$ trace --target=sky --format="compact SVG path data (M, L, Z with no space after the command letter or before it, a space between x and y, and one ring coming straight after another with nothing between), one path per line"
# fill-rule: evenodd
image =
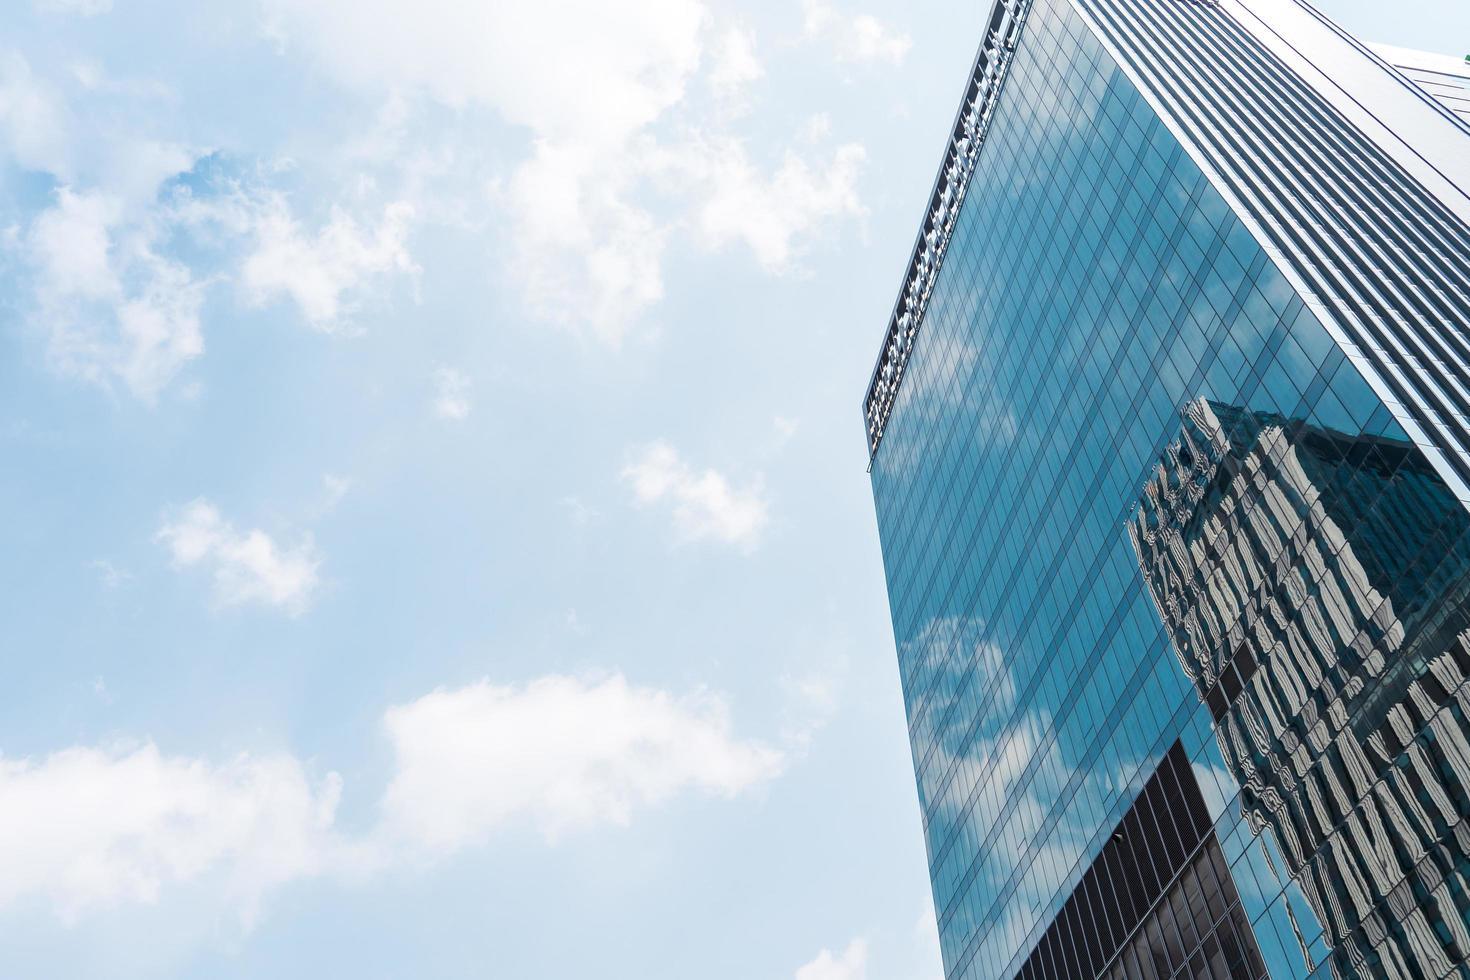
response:
M860 402L979 36L983 5L858 0L461 3L450 0L13 0L0 11L0 790L0 943L9 977L605 977L806 980L918 980L942 975L869 487ZM1470 51L1470 9L1454 0L1407 0L1384 22L1376 0L1322 0L1321 8L1364 39L1460 55Z

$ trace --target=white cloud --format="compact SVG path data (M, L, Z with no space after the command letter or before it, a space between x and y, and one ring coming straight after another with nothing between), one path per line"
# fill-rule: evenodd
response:
M819 112L810 116L801 127L800 136L803 141L815 144L827 139L830 135L832 130L832 123L829 113Z
M633 5L612 5L580 0L551 0L535 4L468 4L455 0L427 0L409 5L393 0L266 0L268 30L288 49L296 45L346 85L380 95L397 90L423 93L450 106L483 105L543 136L613 145L655 119L682 96L686 80L698 63L705 9L697 0L653 0Z
M159 903L188 885L189 902L207 900L235 912L243 929L251 929L269 892L292 881L329 874L351 879L454 854L513 824L531 825L549 839L566 832L628 823L636 812L689 792L732 798L778 776L783 760L778 750L734 735L724 700L704 691L678 696L657 688L634 686L619 675L595 679L548 675L519 686L500 686L484 681L456 689L441 689L386 711L382 720L395 756L392 777L379 803L377 824L352 832L335 822L343 783L335 771L314 779L308 766L290 753L239 756L220 764L201 757L163 754L152 742L70 747L41 758L0 759L0 909L28 901L46 903L66 921L121 903Z
M697 0L655 0L630 6L567 0L533 4L469 4L445 0L406 5L388 0L319 0L313 4L268 0L269 29L287 49L299 48L344 84L382 97L394 90L421 94L453 107L485 107L529 131L533 149L496 196L512 217L510 273L534 315L615 345L626 336L635 317L664 295L660 269L666 229L630 196L638 169L635 136L681 99L688 79L698 64L705 9Z
M433 402L434 411L441 418L451 420L462 420L468 417L472 407L470 395L471 387L470 379L462 372L450 367L441 367L434 373L434 384L435 392Z
M85 299L115 299L123 290L112 264L110 227L119 219L117 203L100 194L78 194L64 187L58 191L56 205L42 212L32 224L29 243L41 266L40 271L49 290L56 294Z
M835 955L828 949L823 948L814 959L796 970L795 980L864 980L867 976L867 942L860 938L852 940L841 954Z
M630 6L566 0L534 4L469 4L445 0L406 5L390 0L325 0L309 3L267 0L268 28L286 49L299 48L344 84L382 97L394 91L420 93L452 107L483 106L530 130L533 152L512 174L501 200L513 218L511 272L535 315L616 345L626 335L634 318L664 294L660 266L666 233L660 223L629 197L637 172L635 136L680 100L699 59L705 10L697 0L655 0Z
M239 757L220 766L189 757L163 756L152 743L130 746L74 747L37 759L0 759L0 907L28 897L41 897L69 921L90 910L122 902L155 902L166 886L218 874L220 892L249 926L263 893L279 883L321 872L330 856L329 833L339 796L340 780L333 773L314 784L301 764L291 756Z
M204 346L199 322L204 289L185 266L159 255L155 248L156 230L145 224L125 224L122 201L98 192L77 192L62 186L53 205L35 217L26 240L26 255L33 269L34 319L46 337L48 354L59 370L104 385L119 380L139 398L150 402L187 362L202 354Z
M59 371L108 387L118 383L149 403L204 346L199 322L205 289L186 266L163 254L167 231L152 208L161 181L191 166L197 155L179 145L137 135L117 136L112 114L101 110L78 117L57 87L35 75L23 56L0 54L0 148L24 168L49 173L59 184L53 203L36 214L13 243L30 275L29 323L43 338L50 363Z
M769 271L786 271L801 239L829 218L861 214L854 186L863 151L851 145L838 148L831 162L787 156L771 176L750 162L743 144L721 133L709 136L685 96L702 62L709 90L726 110L738 102L740 91L762 73L751 32L737 23L713 28L705 5L695 0L655 0L630 6L568 0L539 4L469 4L440 0L407 6L388 0L318 0L312 3L267 0L268 29L286 52L302 52L344 85L385 100L400 92L425 97L458 109L489 109L529 133L529 153L505 178L488 181L490 198L510 216L508 274L534 316L615 347L631 335L641 316L664 296L664 256L674 233L690 228L709 246L745 241Z
M896 65L903 61L912 43L908 35L891 29L872 16L866 14L848 15L826 0L803 0L805 30L808 37L826 39L832 46L838 61L862 63L885 62Z
M707 77L708 82L717 96L727 100L738 100L746 86L762 77L764 69L756 53L755 37L752 31L738 25L726 28L720 35L713 53L713 62Z
M675 526L681 538L692 541L713 539L749 550L755 546L768 520L768 504L758 478L746 489L736 489L725 476L712 469L697 472L681 459L674 447L658 440L639 449L622 471L622 479L631 485L636 501L643 505L666 502L672 505Z
M203 302L203 285L195 281L188 268L148 251L139 257L147 272L140 287L119 306L116 312L120 345L112 357L114 361L110 369L119 375L133 392L146 400L152 399L178 372L185 363L203 353L204 347L199 315Z
M9 155L23 169L48 173L61 185L101 190L133 216L152 201L162 180L189 168L203 151L149 135L158 104L170 102L173 93L156 85L109 78L99 67L85 62L72 64L66 71L37 72L22 54L0 51L0 152Z
M831 673L811 672L800 675L783 675L782 684L789 694L797 700L805 710L823 719L830 718L836 710L838 702L839 679Z
M748 246L767 273L789 273L805 242L835 220L865 215L856 187L866 151L852 142L836 147L827 161L788 150L774 172L763 172L740 139L687 133L666 145L646 137L631 142L620 153L601 157L579 144L539 140L530 159L518 168L504 197L517 222L515 270L532 310L545 320L586 329L614 347L627 337L638 317L664 296L662 261L672 232L682 222L709 249L740 242ZM650 181L677 197L686 217L680 222L662 221L636 202L638 188Z
M576 330L584 329L603 342L615 347L627 336L636 317L663 297L662 260L669 229L632 200L632 190L644 166L645 148L627 147L601 156L593 147L573 141L541 139L511 178L504 201L515 220L515 257L512 268L531 310L541 318Z
M167 186L167 180L190 171L210 151L149 135L174 99L167 88L108 77L100 67L84 62L42 78L20 54L0 52L0 152L24 169L49 173L58 185L53 205L38 212L10 243L30 273L27 319L44 341L50 362L58 371L108 387L119 384L149 403L205 348L200 318L208 285L222 278L237 280L243 299L258 306L283 297L293 302L310 325L327 331L341 326L371 288L391 274L418 275L407 246L415 209L400 199L385 204L377 214L335 206L317 228L299 220L281 194L255 183L221 182L223 187ZM206 248L190 253L178 248L206 229L225 232L214 241L204 234L191 241ZM203 262L220 268L200 272Z
M418 275L405 243L413 210L401 202L387 205L375 226L364 226L340 208L333 208L329 220L313 233L304 229L279 193L235 191L212 199L185 194L160 202L153 196L161 176L188 166L188 157L133 146L140 163L114 175L124 195L60 187L54 205L37 215L22 241L23 254L32 271L33 320L46 340L49 357L58 370L105 386L119 381L138 398L150 403L205 348L201 320L206 288L215 277L199 279L187 265L163 255L161 243L181 231L219 230L227 246L245 245L238 263L238 282L247 301L258 306L284 296L294 302L309 325L328 332L345 324L361 297L391 273Z
M131 211L146 211L155 205L160 187L169 178L188 172L204 153L174 142L145 139L127 139L113 142L94 151L105 155L105 159L96 168L98 172L96 183L121 199Z
M261 529L240 532L222 518L215 506L201 498L186 505L172 520L164 521L155 538L168 549L175 567L207 566L212 569L215 601L224 607L255 603L280 608L292 615L302 614L309 605L319 584L318 571L321 559L309 535L293 548L283 548Z
M860 217L866 213L857 191L858 175L866 155L858 144L845 144L836 148L830 160L814 164L788 149L780 167L768 178L757 171L739 142L732 140L714 142L688 158L690 173L707 189L697 210L697 227L707 243L715 247L742 240L768 272L789 272L799 240L814 233L824 222L837 217Z
M25 58L15 53L0 54L0 147L24 169L50 172L66 180L71 175L71 155L67 110L59 94L49 85L35 76Z
M678 698L660 689L632 686L620 674L599 681L552 675L515 688L483 681L455 690L440 690L387 711L385 722L396 756L396 772L384 799L385 828L389 837L413 849L441 853L479 842L509 823L529 824L549 836L603 824L627 824L635 810L663 802L680 791L694 790L728 798L776 776L781 766L781 753L760 743L734 738L725 702L703 691Z
M304 231L281 195L268 195L258 202L248 221L255 241L241 268L241 283L251 301L260 306L284 295L294 301L309 324L321 330L333 330L352 309L344 295L360 290L375 278L391 273L417 274L418 270L407 249L406 238L414 214L412 206L401 201L388 204L375 228L364 227L344 210L334 207L329 220L314 235Z
M389 203L376 221L361 222L339 206L320 229L304 230L280 194L232 185L230 192L201 198L177 186L161 193L167 179L189 171L206 151L145 135L153 124L147 111L171 97L150 87L107 78L100 68L85 63L58 75L72 97L69 101L55 84L37 76L22 56L0 54L0 149L24 168L47 172L59 183L53 204L37 213L13 244L31 274L28 319L44 341L50 362L60 372L108 387L120 384L144 402L153 402L187 364L205 351L201 317L207 287L215 279L238 276L243 297L258 305L283 296L294 301L309 324L324 330L337 327L363 292L388 273L417 273L405 245L414 210L402 202ZM207 224L224 229L228 272L196 273L200 258L179 259L180 233L200 231Z

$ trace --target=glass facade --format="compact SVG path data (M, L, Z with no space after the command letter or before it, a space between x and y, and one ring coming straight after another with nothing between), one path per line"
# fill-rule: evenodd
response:
M1003 37L1016 40L986 67L1004 71L967 184L956 198L940 257L878 414L868 405L873 488L946 973L951 979L1102 976L1445 976L1466 961L1470 816L1465 562L1470 561L1463 487L1412 413L1370 373L1394 353L1348 345L1334 302L1304 291L1297 265L1240 217L1240 199L1202 171L1081 7L1092 0L1005 0ZM1457 384L1425 384L1426 397L1455 398ZM1441 310L1451 282L1426 307Z

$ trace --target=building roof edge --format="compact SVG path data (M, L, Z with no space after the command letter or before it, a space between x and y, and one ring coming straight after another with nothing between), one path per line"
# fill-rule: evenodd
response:
M948 246L950 236L1014 50L1030 0L995 0L959 107L903 279L863 401L870 464L877 451L931 291Z

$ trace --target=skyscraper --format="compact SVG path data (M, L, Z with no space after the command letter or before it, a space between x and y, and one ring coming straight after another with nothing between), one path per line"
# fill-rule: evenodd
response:
M1470 134L1443 60L1361 45L1301 0L1000 0L994 6L864 404L874 494L946 973L952 979L1031 977L1470 976L1470 485Z

